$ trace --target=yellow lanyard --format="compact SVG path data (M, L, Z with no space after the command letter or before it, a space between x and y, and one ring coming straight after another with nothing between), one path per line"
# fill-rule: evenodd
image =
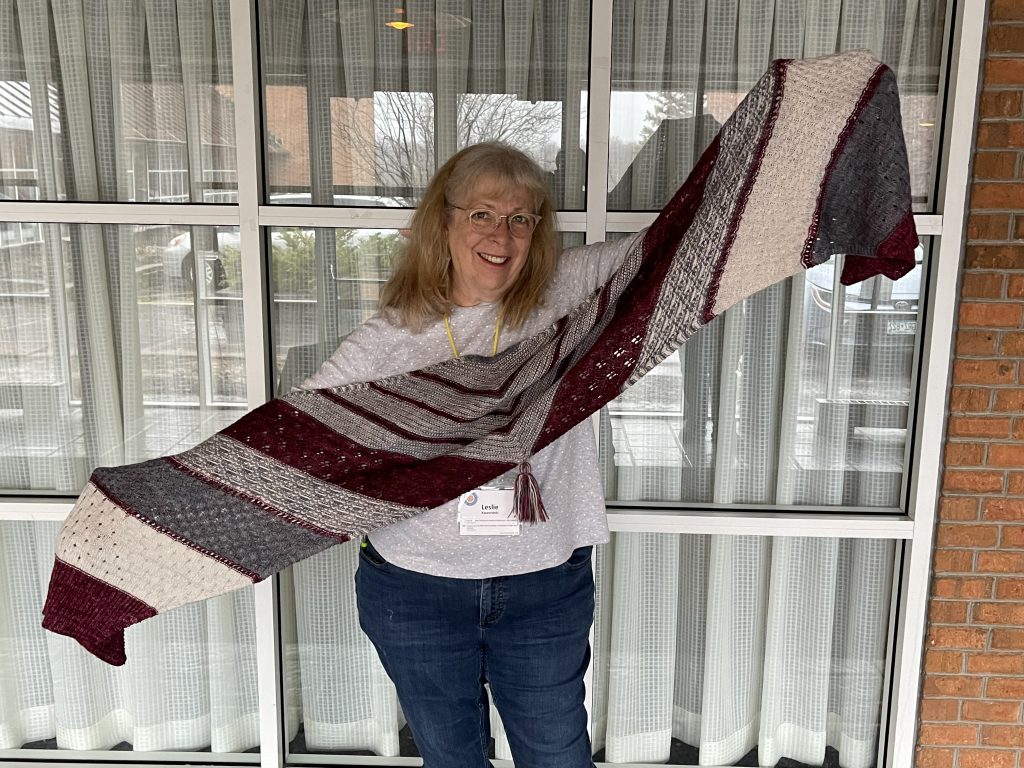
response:
M456 345L451 328L447 313L444 317L444 322L449 343L454 357L461 357ZM496 321L493 339L492 356L497 354L501 328L502 321L501 314L499 311Z

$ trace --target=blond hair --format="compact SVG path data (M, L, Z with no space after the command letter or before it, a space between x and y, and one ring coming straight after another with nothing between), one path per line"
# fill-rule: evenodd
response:
M519 327L539 304L554 272L559 252L554 210L548 189L546 175L535 162L521 151L499 142L486 142L467 147L452 156L433 176L412 219L408 238L399 256L396 270L381 291L380 309L400 325L419 333L428 323L451 313L452 264L448 244L447 222L452 201L465 200L484 177L493 180L499 192L525 192L534 202L533 212L542 217L534 231L524 265L514 284L501 299L502 322L511 327Z

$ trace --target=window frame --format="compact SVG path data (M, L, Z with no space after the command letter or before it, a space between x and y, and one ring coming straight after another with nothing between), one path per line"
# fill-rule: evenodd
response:
M963 250L969 168L976 120L985 25L984 2L946 0L946 51L939 76L942 122L935 176L935 213L914 215L920 235L934 237L923 308L923 344L916 373L918 386L907 468L908 481L903 508L894 512L813 514L795 508L731 505L727 509L615 503L607 513L614 532L638 531L692 534L888 538L903 543L896 547L890 621L890 659L885 684L889 697L879 736L878 766L909 766L913 764L930 571L950 379L960 255ZM257 37L257 0L230 0L238 187L238 205L44 202L24 201L0 202L0 222L232 225L238 227L242 253L243 321L248 409L262 405L272 393L267 274L267 228L277 226L402 228L412 212L408 209L324 208L262 205L264 187L261 100ZM283 723L279 585L276 577L255 586L261 768L308 763L309 759L288 760ZM590 179L607 179L613 0L594 0L591 7L587 174ZM636 230L652 222L654 213L608 212L605 185L592 184L587 187L585 211L558 213L559 230L584 233L588 243L603 240L606 232ZM63 521L74 500L17 493L0 498L0 520ZM99 764L118 760L110 754L0 749L0 761L47 760ZM195 762L196 755L126 752L123 761L168 764ZM340 763L414 764L409 758L331 758ZM207 755L202 762L256 763L257 755Z

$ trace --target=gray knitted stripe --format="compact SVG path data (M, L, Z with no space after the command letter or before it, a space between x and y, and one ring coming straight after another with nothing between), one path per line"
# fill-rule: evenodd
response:
M421 512L420 508L391 504L342 488L285 465L235 440L218 434L196 447L174 458L183 465L217 482L237 489L304 523L335 535L352 537ZM326 547L338 541L324 537Z
M219 490L161 459L110 470L106 468L97 469L93 476L97 485L133 513L175 533L175 538L197 546L262 577L281 569L281 556L299 558L336 544L337 540L290 523L242 498ZM216 503L210 504L210 497L220 495ZM174 504L165 503L173 498Z
M820 220L830 224L819 231L810 246L813 263L820 263L839 253L872 254L887 234L892 232L906 212L899 204L910 196L910 183L907 163L893 162L894 157L906 156L905 140L899 125L886 117L898 113L899 103L894 74L886 68L874 93L867 101L860 115L858 129L851 132L831 172L831 181L825 187ZM864 216L850 215L853 206L868 210L871 214L865 218L873 224L870 229L863 226ZM852 188L862 193L852 200L848 193Z
M730 227L739 205L743 202L734 191L742 187L752 167L758 145L757 140L769 117L777 84L773 69L769 72L749 94L735 115L738 119L726 123L721 132L719 153L707 184L707 188L693 224L682 238L679 256L674 258L663 284L665 288L648 325L640 361L627 385L635 383L704 325L703 300L710 293L716 265L720 263Z

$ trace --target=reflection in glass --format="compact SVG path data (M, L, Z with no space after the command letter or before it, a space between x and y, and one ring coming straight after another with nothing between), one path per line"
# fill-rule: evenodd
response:
M611 762L719 765L777 765L784 757L804 765L838 765L867 768L876 764L880 715L883 703L894 543L885 540L617 533L610 545L598 549L596 572L598 588L594 656L594 759Z
M610 501L677 500L689 502L797 505L846 505L870 508L899 506L905 467L907 429L912 395L912 369L919 344L918 317L922 264L896 282L880 276L847 288L837 282L842 257L837 258L745 300L708 325L600 413L601 453L605 468L606 496Z
M0 28L4 33L0 63L0 200L122 201L176 203L235 203L237 196L229 4L223 0L201 0L184 4L101 1L97 2L47 5L38 17L14 3L0 3Z
M0 223L5 245L0 246L0 488L78 492L94 467L129 463L184 450L235 420L245 409L244 352L242 334L241 268L236 227L23 224Z
M127 664L114 668L93 657L71 639L44 631L38 623L48 581L58 524L0 520L0 644L0 664L0 750L26 750L21 757L32 759L32 750L120 750L176 752L243 752L259 746L254 604L250 587L203 603L186 606L151 619L126 631Z
M916 210L931 211L939 85L939 74L946 3L942 0L886 3L884 8L873 8L849 1L795 5L772 1L748 8L730 3L697 3L686 0L666 0L653 4L614 0L612 30L612 80L608 191L608 210L660 210L682 182L719 129L774 59L809 58L865 48L894 69L898 80Z
M501 140L524 150L550 172L559 208L582 209L585 185L586 83L588 71L589 2L564 0L514 10L485 4L459 6L457 14L436 10L432 4L375 4L335 6L267 0L260 5L269 202L295 204L413 206L436 168L462 147L485 140Z

